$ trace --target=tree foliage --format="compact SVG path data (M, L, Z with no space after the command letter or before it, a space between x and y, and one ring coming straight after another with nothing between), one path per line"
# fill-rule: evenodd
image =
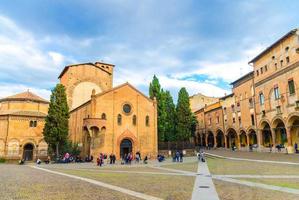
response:
M189 139L193 135L195 131L197 121L195 117L192 113L190 107L189 100L189 96L185 88L182 88L179 93L179 97L178 102L176 107L173 101L173 99L169 91L164 91L161 86L157 77L155 76L150 84L149 89L150 98L152 99L156 98L157 102L158 117L157 122L158 120L158 138L160 142L170 141L185 140Z
M153 98L156 97L157 101L160 96L161 90L161 86L157 77L156 76L155 74L152 81L150 84L149 91L149 95L151 99L155 99Z
M44 138L50 149L51 147L54 153L54 148L55 150L56 156L59 156L59 149L64 147L63 146L67 144L68 134L68 129L69 109L67 103L67 99L65 91L65 87L61 84L57 84L55 88L52 91L52 93L50 99L50 103L49 107L48 114L45 121L46 121L43 132Z
M192 124L193 120L192 113L190 107L189 99L189 95L185 87L181 88L179 92L177 105L176 109L177 119L177 139L182 140L188 140L192 135Z
M173 99L169 91L166 91L165 94L165 111L166 115L165 124L165 141L175 141L176 139L176 110L175 105L173 101Z

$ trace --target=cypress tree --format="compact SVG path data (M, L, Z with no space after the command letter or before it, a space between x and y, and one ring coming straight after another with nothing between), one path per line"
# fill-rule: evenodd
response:
M174 105L173 99L169 91L166 91L165 94L165 111L166 115L165 128L165 140L168 141L175 141L176 139L176 133L175 135L176 129L175 123L176 115L175 103Z
M153 98L156 97L157 101L160 96L161 91L161 87L158 79L155 74L153 77L152 83L151 81L149 89L149 95L151 99L155 99Z
M52 150L54 152L56 152L56 157L60 156L59 155L59 149L64 145L67 143L68 133L68 129L69 109L67 103L67 99L65 91L65 87L61 84L57 84L55 88L52 91L52 93L50 99L50 103L49 107L48 114L45 121L46 121L43 132L44 138L48 145Z
M150 83L149 90L149 94L151 99L155 99L153 98L155 97L157 101L157 113L158 117L157 121L158 125L158 140L162 142L165 141L165 122L166 118L165 105L165 93L161 87L161 86L157 77L154 74L152 82Z
M178 99L176 111L177 117L177 139L180 140L186 141L187 140L191 137L192 123L192 113L190 107L189 99L189 95L185 87L181 88L178 95Z
M158 101L158 135L159 141L164 142L166 139L166 121L167 117L166 108L166 94L162 89L159 96Z

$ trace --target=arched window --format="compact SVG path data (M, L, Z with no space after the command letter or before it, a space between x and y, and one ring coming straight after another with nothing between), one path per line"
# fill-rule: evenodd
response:
M120 113L119 115L118 113L117 120L118 125L121 125L122 121L122 117Z
M37 127L37 121L30 121L29 124L30 127Z
M106 120L106 115L107 114L103 113L102 112L101 119Z
M133 125L136 125L137 123L137 119L136 115L133 115L133 120L132 118Z
M145 122L146 126L149 126L149 116L147 115L145 119Z

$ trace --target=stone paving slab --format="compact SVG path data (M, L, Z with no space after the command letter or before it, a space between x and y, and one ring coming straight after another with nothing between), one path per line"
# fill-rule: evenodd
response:
M210 173L206 162L199 162L198 164L198 168L197 175L194 186L192 196L192 200L219 200L219 198L216 190Z

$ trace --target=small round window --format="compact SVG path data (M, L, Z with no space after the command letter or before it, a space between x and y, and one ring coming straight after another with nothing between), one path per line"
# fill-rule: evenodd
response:
M123 112L127 114L129 114L131 111L131 105L127 104L124 104L123 107Z

